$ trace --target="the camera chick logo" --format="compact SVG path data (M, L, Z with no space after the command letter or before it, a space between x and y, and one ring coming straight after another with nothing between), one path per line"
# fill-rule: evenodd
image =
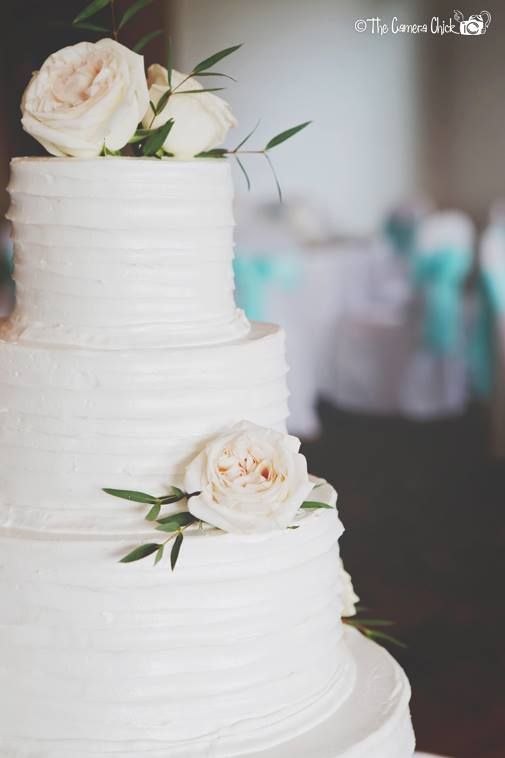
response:
M466 20L461 10L455 10L453 15L455 20L459 25L459 32L454 28L454 33L467 36L474 36L486 34L491 22L491 15L489 11L485 10L481 10L480 13L470 15Z

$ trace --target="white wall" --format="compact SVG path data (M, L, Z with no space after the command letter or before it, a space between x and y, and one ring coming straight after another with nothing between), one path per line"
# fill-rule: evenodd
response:
M244 48L221 64L222 70L238 78L225 94L240 122L234 143L261 117L263 121L254 141L260 146L275 133L309 118L315 123L291 142L272 153L286 195L306 193L329 208L339 233L368 233L374 229L389 206L418 186L418 153L419 139L417 51L416 39L410 35L375 36L354 31L354 19L380 14L385 18L398 13L405 19L417 20L414 1L407 10L401 1L301 0L170 0L170 23L178 67L188 71L193 64L217 50L244 41ZM260 200L274 195L274 186L266 166L260 158L252 155L248 160L255 196ZM240 174L235 181L239 192L245 191Z

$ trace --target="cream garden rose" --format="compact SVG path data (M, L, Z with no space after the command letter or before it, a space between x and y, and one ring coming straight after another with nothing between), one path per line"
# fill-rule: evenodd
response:
M153 119L153 113L150 107L142 121L145 128L158 128L172 118L174 124L163 146L165 151L179 158L191 158L199 153L215 148L223 143L230 128L238 125L226 101L208 92L202 92L203 86L195 79L173 70L171 78L172 87L175 91L169 98L165 108ZM156 105L169 88L167 69L157 63L148 68L148 83L150 100Z
M187 468L184 485L187 493L201 492L189 499L188 508L193 516L227 532L238 533L255 533L283 529L292 524L297 511L313 488L308 476L306 458L299 453L300 443L297 438L243 421L228 432L213 439Z
M21 108L23 128L43 145L49 153L58 156L92 157L100 155L104 146L111 150L120 150L134 134L149 105L149 96L142 57L112 39L103 39L96 43L82 42L65 48L51 55L33 76L23 96Z

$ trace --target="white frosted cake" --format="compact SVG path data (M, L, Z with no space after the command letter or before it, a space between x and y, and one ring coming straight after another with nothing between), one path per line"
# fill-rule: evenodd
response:
M342 623L342 592L338 540L343 530L335 508L302 511L291 528L258 534L237 534L198 528L188 530L176 570L144 560L125 567L117 560L153 532L138 502L121 501L101 491L104 486L158 493L183 485L185 468L215 434L243 420L284 433L287 410L283 333L275 326L248 323L233 298L232 184L227 160L82 159L76 158L14 159L10 186L17 293L16 313L0 329L0 758L338 758L412 758L414 743L408 707L409 687L403 672L387 653ZM337 497L329 485L318 482L317 499L333 507Z

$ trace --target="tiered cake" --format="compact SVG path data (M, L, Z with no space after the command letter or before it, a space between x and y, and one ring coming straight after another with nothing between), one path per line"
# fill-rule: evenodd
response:
M0 333L0 754L1 758L228 758L245 755L256 758L410 758L413 751L406 678L386 652L352 632L344 633L337 540L343 531L335 509L306 512L296 528L259 535L239 535L197 530L188 533L176 571L144 562L125 567L116 560L145 537L140 505L111 498L100 490L105 486L159 492L181 481L186 464L214 433L242 419L283 431L287 413L283 335L277 327L248 323L233 301L232 187L227 160L86 159L15 159L10 188L16 260L17 309ZM317 499L334 505L336 496L329 485L321 485Z

